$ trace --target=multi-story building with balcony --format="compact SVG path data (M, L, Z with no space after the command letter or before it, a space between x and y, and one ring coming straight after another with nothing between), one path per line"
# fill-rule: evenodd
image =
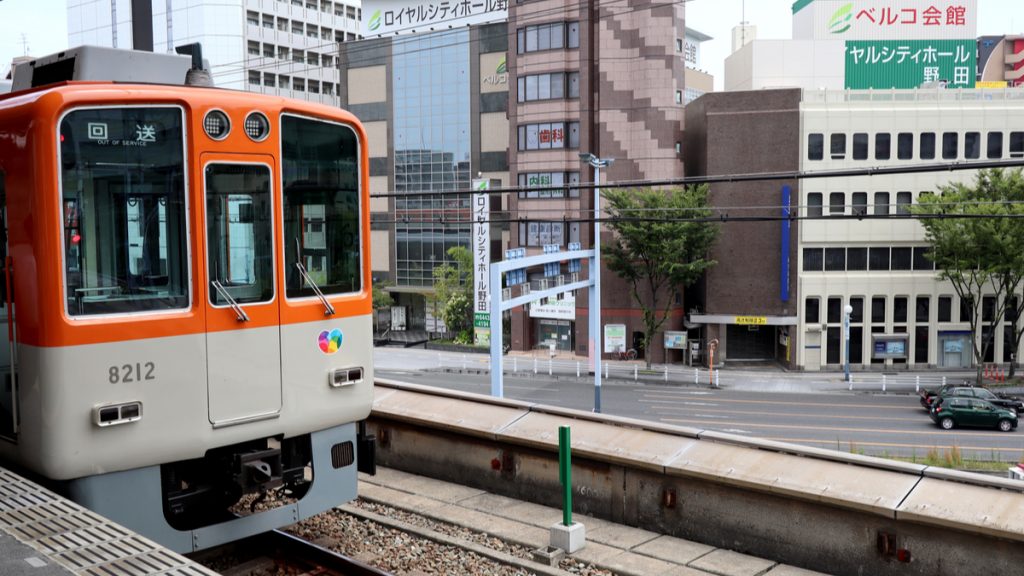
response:
M175 3L150 0L68 0L68 40L70 46L87 44L114 47L170 52L177 46L198 42L202 44L204 57L210 63L214 84L220 87L268 93L337 105L339 88L338 44L359 38L361 11L358 1L344 2L329 0L231 0L225 2Z

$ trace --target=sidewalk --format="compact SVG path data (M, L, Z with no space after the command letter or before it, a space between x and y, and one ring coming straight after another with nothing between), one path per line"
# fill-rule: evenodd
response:
M376 476L359 475L359 498L494 536L506 542L537 550L550 545L549 528L562 519L560 510L492 494L485 491L379 467ZM623 576L823 576L818 573L731 551L575 514L573 520L585 524L587 545L570 557L577 561L591 564ZM548 576L568 576L569 572L532 561L513 557L505 553L373 514L351 505L344 505L341 510L356 516L387 524L395 528L415 533L437 542L465 547L502 563L518 566L533 573Z

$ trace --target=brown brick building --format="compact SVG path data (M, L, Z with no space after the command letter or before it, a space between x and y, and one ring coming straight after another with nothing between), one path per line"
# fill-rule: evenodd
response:
M543 0L509 4L509 165L511 185L535 186L539 189L510 197L510 213L520 221L511 228L511 247L526 247L529 253L539 253L543 245L581 242L584 247L592 246L593 224L572 221L592 218L592 193L587 189L567 191L560 186L593 181L593 170L578 159L581 152L616 160L610 168L601 171L602 183L683 177L682 146L685 61L681 53L684 30L684 4L626 1L565 2L561 0ZM554 342L558 348L588 355L587 293L580 290L574 301L512 312L512 349L527 350ZM642 331L641 310L631 298L627 284L606 269L602 271L602 324L625 324L627 343L634 346ZM683 324L683 306L680 294L665 329L678 330ZM659 362L665 359L659 340L652 359ZM611 239L608 230L602 231L605 244Z

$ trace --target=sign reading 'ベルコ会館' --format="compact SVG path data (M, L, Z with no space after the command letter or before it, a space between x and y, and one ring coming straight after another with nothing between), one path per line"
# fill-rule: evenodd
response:
M508 0L436 1L394 0L367 0L362 3L362 15L361 30L363 35L367 37L429 31L490 22L507 20Z

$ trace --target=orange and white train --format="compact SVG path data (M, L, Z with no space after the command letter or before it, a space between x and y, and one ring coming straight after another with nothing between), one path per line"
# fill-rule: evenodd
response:
M3 263L0 360L0 461L55 482L76 501L173 549L190 552L303 519L356 496L357 466L372 466L372 439L361 436L358 423L370 414L373 383L367 153L365 130L354 116L338 108L263 95L194 86L131 82L136 77L189 68L187 57L80 49L17 67L13 92L0 96L0 259ZM100 69L121 81L67 81L80 72ZM269 510L250 514L247 497L277 496Z

